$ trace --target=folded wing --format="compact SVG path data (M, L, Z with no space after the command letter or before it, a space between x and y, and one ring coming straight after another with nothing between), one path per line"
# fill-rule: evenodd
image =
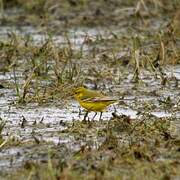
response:
M83 99L83 102L114 102L118 100L110 97L105 97L107 96L103 97L96 97Z

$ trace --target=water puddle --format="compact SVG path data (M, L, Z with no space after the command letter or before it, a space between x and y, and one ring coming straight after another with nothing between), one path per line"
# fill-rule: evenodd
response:
M18 36L26 39L26 38L30 39L33 44L36 45L41 45L45 43L51 36L52 41L59 47L64 47L68 46L69 42L71 43L71 48L75 50L79 49L83 47L83 48L84 53L87 49L88 51L88 45L86 45L86 41L90 40L91 42L105 38L112 38L112 34L110 30L105 29L101 28L87 28L69 29L66 33L62 32L61 31L60 35L52 35L50 36L42 30L39 30L34 28L30 26L23 26L19 28L11 26L12 27L6 26L2 26L1 28L0 35L1 41L6 41L9 37L10 36L14 35L18 37Z
M82 120L84 115L84 111L80 111L79 104L73 100L70 100L64 107L57 106L61 102L54 103L44 106L40 106L34 103L20 106L16 105L17 98L15 90L16 89L8 88L8 84L14 84L14 75L11 71L4 73L0 73L0 81L7 83L4 88L0 89L0 116L6 123L2 133L3 139L6 140L10 137L14 138L18 142L33 142L40 143L39 147L35 147L33 144L26 147L17 146L3 148L0 152L0 168L14 167L20 165L31 157L33 152L40 151L44 148L48 151L50 144L58 145L59 144L64 144L72 148L77 148L85 142L79 142L75 140L67 134L65 135L60 134L61 131L66 129L66 122L71 121ZM137 85L131 81L133 74L127 72L127 76L120 81L118 79L120 74L114 74L114 78L120 82L114 89L114 93L117 98L121 98L119 94L124 94L124 99L120 100L124 103L109 107L107 111L103 113L102 120L108 120L112 118L112 112L116 112L116 114L128 116L134 120L139 117L138 113L143 112L146 108L150 114L159 118L166 117L172 117L180 118L180 113L178 108L179 94L179 87L169 86L161 86L160 81L153 78L151 74L146 72L140 76L143 82L143 83ZM110 31L96 28L94 29L78 28L80 29L70 29L67 35L72 45L73 50L81 48L87 37L92 41L94 41L100 38L111 38L112 35ZM11 32L21 36L31 36L32 42L37 45L42 44L47 40L48 36L37 30L27 26L19 28L15 27L1 27L0 36L1 40L6 40ZM174 66L176 67L168 66L165 72L169 80L174 76L179 84L180 76L180 66ZM68 45L66 36L62 35L52 36L52 39L57 45L64 46ZM22 70L17 70L16 77L20 85L24 83ZM166 109L166 97L170 97L172 104L177 104ZM89 46L84 44L83 49L84 51L88 50ZM91 112L88 117L92 119L95 113ZM95 144L97 140L92 137L90 138ZM97 121L100 119L98 114L95 119ZM92 86L91 82L88 87ZM109 87L113 87L111 83ZM174 109L177 111L174 113Z
M166 117L171 117L173 115L170 113L165 112L161 111L163 112L151 112L151 114L159 118Z

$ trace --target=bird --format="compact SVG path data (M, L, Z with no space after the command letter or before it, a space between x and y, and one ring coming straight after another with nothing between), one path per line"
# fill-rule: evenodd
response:
M93 121L96 116L98 112L100 112L100 116L99 120L101 120L103 111L111 104L115 103L117 100L117 99L106 96L102 94L102 93L95 90L91 90L84 87L77 87L73 92L75 98L79 103L86 111L83 121L84 120L85 122L89 112L95 112L95 114L92 119Z

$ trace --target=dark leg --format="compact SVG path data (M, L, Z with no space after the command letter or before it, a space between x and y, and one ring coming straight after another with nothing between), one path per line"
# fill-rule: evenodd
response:
M84 121L86 121L86 118L88 114L88 111L87 111L84 116L83 122Z
M114 106L116 105L113 105L114 109L114 113L118 112L117 111L116 107Z
M95 117L96 117L97 113L98 112L95 112L95 114L92 119L93 121Z
M103 111L102 113L101 111L99 120L103 120L101 119L102 115Z
M79 108L79 114L78 115L80 119L81 113L81 108Z

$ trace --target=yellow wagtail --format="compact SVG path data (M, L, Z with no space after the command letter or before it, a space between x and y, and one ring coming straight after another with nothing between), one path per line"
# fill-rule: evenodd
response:
M99 92L94 90L90 90L83 87L78 87L80 88L76 88L73 93L75 98L79 103L82 107L86 109L86 113L84 117L84 119L85 121L88 114L88 113L92 111L96 113L95 114L92 120L96 117L98 111L99 113L100 111L100 116L99 120L101 120L102 114L106 107L113 103L117 101L117 100L110 97L106 96Z

